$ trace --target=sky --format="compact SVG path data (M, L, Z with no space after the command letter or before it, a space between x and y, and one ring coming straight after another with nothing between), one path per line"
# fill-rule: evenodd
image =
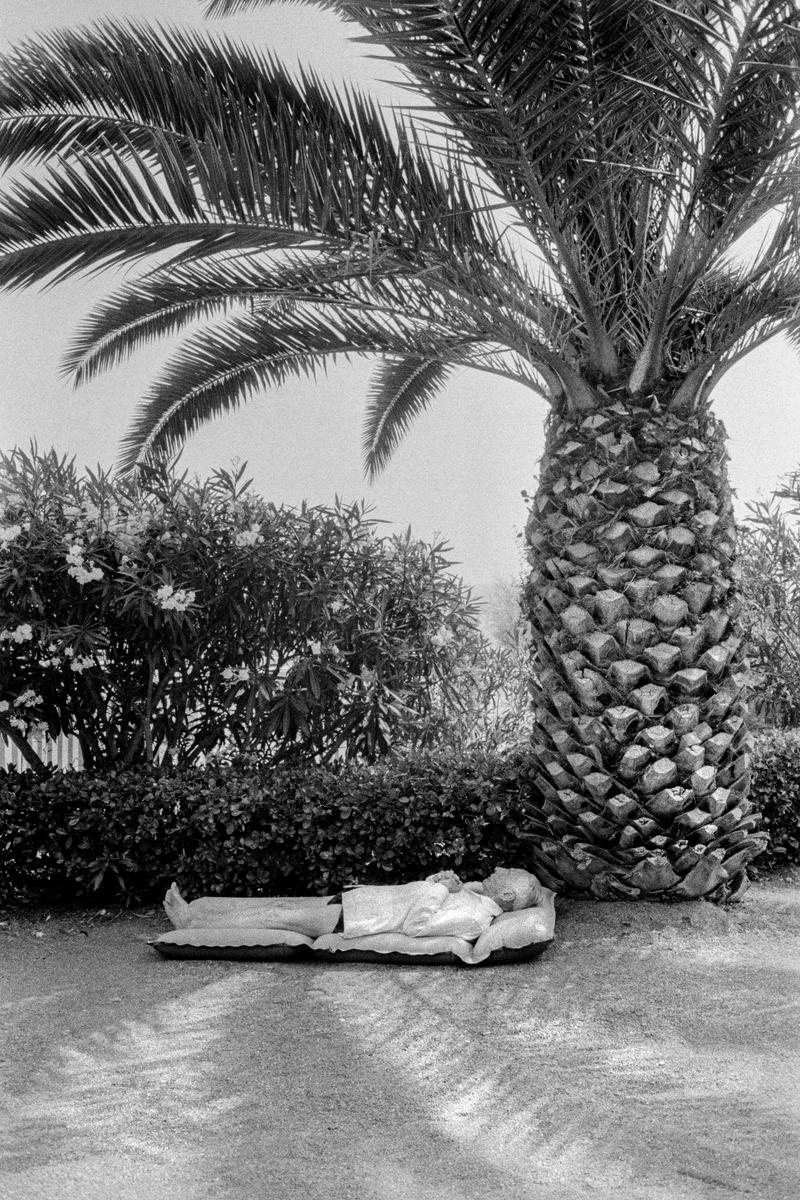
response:
M466 370L455 376L429 410L418 419L379 480L368 485L362 470L361 429L371 368L364 360L338 366L316 382L296 382L264 393L233 414L214 421L186 442L182 465L203 475L237 460L246 460L257 490L275 503L331 503L336 495L346 500L366 499L389 531L410 528L417 537L444 539L453 549L454 568L481 595L490 595L497 582L517 578L522 568L520 533L526 514L521 491L534 491L547 408L545 402L517 384ZM120 276L110 275L72 280L53 289L0 293L0 448L37 443L75 456L79 464L112 466L123 434L146 387L165 358L164 346L150 349L77 391L61 377L60 362L79 316L118 283ZM348 42L347 29L335 16L310 6L277 4L224 20L206 21L198 0L0 0L0 44L5 48L44 29L113 17L198 26L270 49L289 63L306 63L331 79L353 78L384 101L406 98L392 87L390 66L366 57L365 48ZM778 339L745 358L718 386L714 407L728 429L731 477L742 516L748 501L769 495L779 477L800 465L800 370L796 354Z

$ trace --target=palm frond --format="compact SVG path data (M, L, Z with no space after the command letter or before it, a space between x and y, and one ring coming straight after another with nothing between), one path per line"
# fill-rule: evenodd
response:
M548 0L507 3L496 0L318 0L318 4L358 24L368 42L386 47L410 78L430 133L425 137L385 120L374 104L348 87L337 94L309 73L293 78L268 55L196 33L116 23L30 39L0 61L0 153L15 167L33 161L34 173L11 182L0 216L0 282L26 284L168 252L171 262L115 293L79 330L69 361L86 378L152 337L182 330L191 320L222 318L209 333L189 340L151 393L130 454L148 453L259 388L351 352L389 356L371 399L375 470L455 362L507 374L579 405L597 384L671 390L682 371L705 381L757 340L793 327L798 267L797 171L800 164L800 31L795 0ZM738 239L778 205L784 211L757 264L736 273L725 266ZM251 6L247 0L212 0L207 11L222 15ZM540 279L527 252L510 248L517 233L536 249Z
M368 241L420 255L427 246L447 252L457 246L486 254L491 243L473 187L455 175L445 178L423 159L402 130L389 129L375 105L349 88L337 96L308 73L298 83L267 55L176 31L106 23L94 31L56 31L24 44L0 63L0 143L8 160L18 163L32 152L51 164L50 187L36 179L23 180L7 204L2 221L4 248L15 251L31 244L56 243L63 234L64 210L69 207L69 236L176 216L207 223L227 221L351 242ZM57 191L62 180L72 207Z
M740 338L763 321L783 320L800 306L800 256L786 263L781 271L773 271L741 291L737 289L731 297L705 325L703 333L703 344L709 354L717 354L721 349L736 345Z
M445 384L453 366L435 357L405 356L381 362L374 372L365 419L363 438L364 466L368 477L372 482L385 466L415 418L426 409Z
M792 0L758 0L735 6L687 4L693 18L686 28L679 61L687 62L687 52L693 59L699 105L689 126L691 152L682 152L680 188L676 191L665 248L663 279L653 306L648 338L631 375L630 386L635 391L661 370L666 332L674 308L714 261L767 210L787 199L798 155L800 128L797 106L800 63L800 30Z
M274 0L201 0L207 15L214 17L223 17L254 8L266 7L274 2ZM350 15L350 11L355 6L345 0L303 0L310 5L341 13L341 15Z
M749 253L739 259L729 256L698 279L673 313L666 340L664 358L668 369L675 375L705 365L736 361L753 346L770 337L796 309L800 300L800 198L797 193L765 230L759 245L751 246Z
M266 386L280 385L292 377L310 376L339 358L368 354L400 354L411 349L422 355L441 345L446 335L405 320L374 318L331 305L327 309L297 307L290 310L255 313L235 312L226 319L188 339L176 353L159 380L155 382L124 442L121 466L124 471L165 451L173 451L191 432L216 415L232 410Z
M176 333L198 319L215 317L235 306L263 309L281 304L335 304L355 310L407 316L411 321L502 342L533 361L543 354L566 354L575 331L572 317L550 293L536 286L499 254L493 262L451 256L432 259L433 266L420 270L405 258L386 251L373 254L370 246L331 251L324 247L274 256L244 253L173 262L129 283L102 301L84 320L74 336L65 359L65 372L80 383L115 365L153 339Z
M442 336L435 348L388 358L377 365L372 381L362 440L365 468L369 478L374 479L388 463L396 448L416 418L440 392L455 367L467 368L506 378L524 386L548 400L552 400L547 368L540 363L536 364L505 346L486 339Z
M373 260L370 255L321 251L312 255L286 254L280 263L257 255L191 260L177 266L171 263L131 282L107 297L82 321L71 342L64 361L65 374L73 376L76 383L86 382L155 339L175 334L199 319L219 317L235 306L262 311L283 303L307 302L369 305L373 311L390 298L381 294L380 283L383 273L397 268ZM368 289L358 288L361 280L368 280Z
M751 325L739 329L727 344L720 346L709 368L705 370L699 393L701 400L706 401L710 398L719 382L734 366L745 358L753 351L780 335L786 336L792 346L800 351L800 305L795 305L752 321Z
M117 156L85 163L80 170L65 161L57 174L48 172L12 181L0 213L0 285L21 286L45 280L55 283L79 271L100 270L117 263L140 259L154 253L191 245L191 258L223 251L280 249L317 241L319 237L305 232L244 221L212 219L197 199L192 206L159 186L147 172L139 172Z
M550 266L587 323L587 357L602 371L612 369L615 354L640 363L634 374L637 384L658 367L674 306L710 264L759 216L786 196L786 169L797 155L799 36L795 0L754 0L733 6L689 0L666 4L659 0L550 0L546 3L503 4L490 0L410 0L402 5L353 1L330 6L365 27L372 42L388 47L433 104L442 128L455 131L454 146L466 147L544 249ZM237 4L218 0L212 11L232 11Z

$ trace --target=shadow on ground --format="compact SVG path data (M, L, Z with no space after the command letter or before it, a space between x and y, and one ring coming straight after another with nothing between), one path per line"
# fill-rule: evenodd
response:
M4 1101L0 1154L0 1191L7 1200L150 1200L252 1200L568 1200L619 1193L629 1200L794 1199L800 1192L800 1168L792 1153L800 1127L800 1093L796 1031L799 1002L800 885L790 879L753 887L740 906L562 903L555 945L533 964L481 969L161 961L145 941L165 925L154 910L97 921L82 913L11 915L0 929L4 994L0 1000L0 1072Z

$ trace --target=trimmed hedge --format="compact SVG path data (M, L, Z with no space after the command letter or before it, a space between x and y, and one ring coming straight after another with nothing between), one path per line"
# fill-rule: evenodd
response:
M800 865L800 731L774 731L759 735L755 745L750 797L755 809L762 811L762 827L769 834L770 840L765 850L755 863L757 873L767 873L787 866Z
M187 769L148 768L99 774L54 772L39 780L31 773L0 772L0 899L30 902L68 901L115 894L138 900L158 898L173 877L188 894L303 894L337 890L348 883L398 882L450 867L473 879L497 864L525 865L524 796L529 790L524 759L428 754L363 766L264 769L251 764Z
M196 768L148 768L125 771L52 773L41 779L32 773L0 772L0 901L37 903L68 902L116 895L132 900L156 900L174 877L188 894L306 894L337 890L348 883L399 882L451 867L467 878L480 877L497 864L527 866L526 818L534 804L530 768L522 751L508 755L430 753L388 758L373 766L267 768L251 762ZM758 739L754 757L752 797L772 840L756 864L760 873L800 863L800 734L770 734Z

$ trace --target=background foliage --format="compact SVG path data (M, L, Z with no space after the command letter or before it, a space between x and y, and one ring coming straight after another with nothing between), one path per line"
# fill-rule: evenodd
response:
M753 775L750 796L756 810L762 812L762 827L768 834L770 839L764 852L757 861L758 871L768 871L791 865L800 865L800 734L793 732L770 731L758 736L755 746Z
M458 747L516 732L527 704L520 655L490 644L476 629L477 606L465 585L450 572L444 544L429 545L405 535L381 536L363 504L279 509L252 492L242 468L194 481L165 465L143 471L137 483L113 477L100 469L79 474L73 462L50 453L16 451L0 456L0 733L14 740L36 766L33 734L77 733L86 767L126 766L168 758L186 765L219 750L257 750L263 761L375 758L400 741L413 748L446 739Z
M190 892L288 894L335 890L352 881L387 883L417 878L439 868L454 868L467 877L477 877L497 863L524 864L525 844L517 831L527 800L526 765L519 756L421 754L369 764L265 767L252 761L201 768L143 768L97 773L0 773L0 898L47 902L121 893L131 898L156 898L173 877Z
M538 803L531 764L522 748L500 754L441 750L388 756L376 763L264 766L247 757L202 768L147 767L99 772L0 773L0 901L57 902L116 896L130 900L157 899L173 877L191 894L299 894L333 891L351 882L388 883L417 878L439 868L454 868L465 878L479 877L496 864L529 866L528 840L524 831ZM757 740L752 790L771 841L758 863L759 872L800 864L800 735L773 734Z
M800 722L800 473L783 479L768 501L759 501L749 505L750 516L740 529L738 555L741 572L742 626L748 639L756 687L752 702L758 717L765 723L780 726L797 726Z

